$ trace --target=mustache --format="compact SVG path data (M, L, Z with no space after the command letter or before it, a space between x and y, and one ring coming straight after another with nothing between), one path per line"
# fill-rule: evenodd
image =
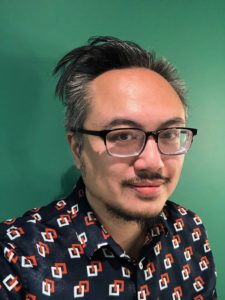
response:
M161 180L165 182L163 183L169 183L171 178L163 176L160 174L156 172L154 174L153 172L149 173L145 172L147 173L140 174L136 176L126 179L122 181L122 185L125 186L134 185L138 183L144 183L150 181L157 180Z

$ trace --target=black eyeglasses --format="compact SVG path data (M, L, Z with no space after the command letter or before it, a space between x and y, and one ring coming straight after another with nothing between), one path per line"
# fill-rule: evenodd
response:
M144 149L147 142L148 138L152 136L157 144L160 153L166 155L176 155L185 154L189 150L193 140L193 136L197 135L197 129L192 128L180 127L175 127L171 128L166 128L154 131L146 132L140 129L134 128L122 128L109 130L95 131L83 129L77 129L78 133L97 136L101 137L104 141L107 151L111 156L120 157L127 157L138 156Z

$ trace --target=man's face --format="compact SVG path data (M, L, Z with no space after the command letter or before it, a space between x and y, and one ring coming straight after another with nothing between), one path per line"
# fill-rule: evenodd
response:
M76 140L70 138L72 148L77 166L81 171L86 188L87 199L99 218L104 215L115 215L127 220L141 220L157 216L175 188L179 179L184 159L184 155L164 155L159 153L156 142L151 136L148 140L145 149L139 156L124 158L112 157L107 153L103 139L96 136L84 135L83 148L79 154L76 148ZM91 108L82 128L90 130L100 130L133 127L142 129L146 131L151 131L165 128L185 125L185 113L183 105L175 91L165 79L155 72L142 68L131 68L133 69L113 70L104 73L91 82L89 92L91 99Z

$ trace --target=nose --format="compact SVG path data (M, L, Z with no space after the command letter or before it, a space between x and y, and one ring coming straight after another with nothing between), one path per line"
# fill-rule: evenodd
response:
M154 138L155 137L149 137L147 141L144 149L140 155L136 157L136 159L134 163L134 167L137 171L144 170L154 172L160 171L164 165L162 158L162 156L159 151L158 148L158 146Z

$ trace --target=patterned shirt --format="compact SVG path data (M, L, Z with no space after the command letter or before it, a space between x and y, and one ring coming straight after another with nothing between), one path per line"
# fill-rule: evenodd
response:
M44 208L30 210L21 218L8 220L0 225L0 300L13 299L33 300L46 299L61 299L70 300L74 299L97 300L115 299L122 300L188 300L217 299L215 290L216 278L213 259L206 233L201 220L196 214L170 201L167 202L160 217L160 222L149 229L141 254L141 260L135 261L129 257L111 237L104 228L96 219L85 197L85 188L81 178L72 194L66 198L53 202Z

